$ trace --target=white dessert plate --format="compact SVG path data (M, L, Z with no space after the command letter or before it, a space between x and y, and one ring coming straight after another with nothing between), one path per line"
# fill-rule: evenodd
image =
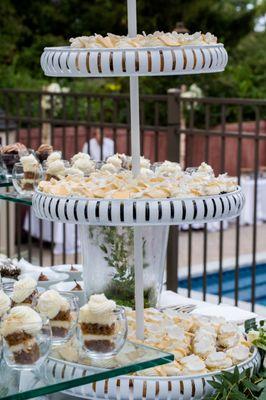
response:
M68 293L75 294L79 300L79 306L81 306L86 303L84 302L86 301L84 289L84 282L82 281L77 281L77 283L81 286L82 290L71 290L76 286L76 282L74 281L68 281L66 282L60 282L56 284L51 285L50 288L50 289L54 289L63 294L64 293Z
M47 289L53 284L60 282L65 281L69 278L69 275L65 273L60 273L53 271L48 267L43 267L45 268L41 268L41 271L39 270L25 273L20 275L19 278L20 279L27 277L31 277L37 280L38 282L38 286L43 287ZM40 272L48 278L48 280L39 280Z
M60 273L67 273L69 276L69 280L80 280L83 269L83 266L80 264L61 264L63 265L59 265L51 266L51 269ZM72 271L71 268L72 267L78 271Z

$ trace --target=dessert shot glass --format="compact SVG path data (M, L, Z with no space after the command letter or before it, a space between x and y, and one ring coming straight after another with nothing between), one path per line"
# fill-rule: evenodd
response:
M52 336L51 341L52 339L52 345L60 345L66 342L71 339L76 332L77 323L78 319L78 309L79 311L78 302L78 298L73 294L67 293L69 294L65 294L59 293L68 303L69 307L59 311L55 317L48 319L51 327ZM37 309L38 311L38 304Z
M102 323L97 323L83 322L79 320L78 327L78 337L82 349L89 358L98 359L103 359L110 358L117 355L124 345L127 337L127 321L125 311L123 307L118 307L112 312L113 314L111 319L107 324L104 320Z
M15 164L13 169L12 176L12 182L15 189L21 197L30 197L33 193L36 187L37 187L43 176L43 171L41 165L39 164L31 171L25 171L24 172L23 167L21 162Z
M1 326L3 345L3 359L9 367L19 370L32 370L40 367L49 355L51 343L51 328L48 319L44 319L40 317L40 321L31 321L31 318L20 323L16 323L12 322L11 311L1 320ZM27 307L22 308L27 308L34 312L35 311Z
M41 288L37 288L33 289L31 293L26 293L25 296L20 302L14 301L13 297L14 293L14 284L19 281L14 282L2 283L2 290L10 297L11 301L11 308L18 306L27 306L33 308L34 310L37 304L37 303L39 292Z

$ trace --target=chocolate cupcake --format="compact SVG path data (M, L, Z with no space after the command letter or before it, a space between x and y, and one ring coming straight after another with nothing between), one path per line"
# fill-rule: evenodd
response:
M36 153L36 155L40 162L41 164L44 161L46 161L48 157L53 151L53 146L46 144L41 144L37 150Z
M0 151L2 160L6 167L9 174L12 174L12 171L15 164L16 163L20 161L20 156L22 155L26 155L28 151L26 147L26 146L21 143L17 142L17 143L6 145L8 146L3 146Z

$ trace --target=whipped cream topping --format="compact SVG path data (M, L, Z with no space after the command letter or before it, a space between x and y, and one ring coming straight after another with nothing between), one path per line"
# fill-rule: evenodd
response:
M80 170L85 174L88 174L94 171L95 169L95 165L94 161L91 160L86 158L79 158L74 162L73 167L74 168L76 168Z
M51 289L41 294L38 300L37 306L40 313L50 319L52 319L61 311L66 311L70 309L70 306L67 300L56 291Z
M91 158L89 154L81 152L80 152L76 154L72 157L71 161L72 165L78 160L80 159L91 160Z
M39 164L39 163L35 157L34 158L33 154L29 154L31 155L21 157L20 160L21 164L22 162L23 171L26 172L36 172L37 168Z
M36 280L30 277L26 277L14 283L12 298L15 303L21 303L31 295L35 291L37 287L37 283Z
M65 176L65 173L66 169L64 163L61 159L58 159L52 162L49 162L49 164L47 164L47 168L46 173L50 175L59 176Z
M11 301L8 295L2 290L0 290L0 318L10 309L11 305Z
M230 368L232 365L232 361L230 357L228 357L226 353L222 352L214 352L210 354L209 354L205 362L207 367L211 369L223 369Z
M27 306L16 306L10 310L9 314L5 316L2 322L1 328L1 332L4 337L13 334L13 333L23 331L32 335L36 334L41 330L42 326L42 320L39 314L31 308Z
M81 169L73 167L72 167L65 169L65 175L68 176L68 175L73 176L77 176L82 177L84 176L84 172Z
M57 151L53 152L48 156L46 163L47 161L47 165L48 165L53 162L59 160L61 160L62 157L60 152L55 152Z
M96 294L91 296L87 304L80 308L79 322L83 323L96 323L106 325L110 325L115 322L116 318L114 314L114 310L116 309L116 304L113 300L108 300L104 294Z
M122 167L122 157L120 157L118 153L114 155L109 157L106 161L107 164L111 164L118 169Z

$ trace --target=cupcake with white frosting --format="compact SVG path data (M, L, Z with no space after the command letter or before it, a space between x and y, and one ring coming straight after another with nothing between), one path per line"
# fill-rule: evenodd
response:
M37 281L34 279L30 277L26 277L14 283L13 290L13 292L11 296L12 300L12 305L13 307L19 305L26 305L30 306L35 304L37 293L38 295L37 286Z
M38 313L29 307L27 306L18 306L11 309L10 313L4 317L1 326L1 333L16 363L21 364L34 364L40 357L40 349L36 337L40 332L42 328L42 320Z
M87 176L91 173L95 171L95 162L89 158L79 157L81 158L76 159L73 164L73 168L75 168L81 170L85 176Z
M57 161L62 159L62 153L58 151L56 151L52 152L47 158L46 163L47 166L52 163L52 162Z
M48 159L47 161L46 178L45 176L46 181L50 181L52 178L56 180L59 180L66 175L66 169L64 161L60 159L58 159L48 164Z
M113 301L106 298L104 294L96 294L91 296L87 304L80 308L79 319L79 323L83 338L85 348L94 351L103 352L103 353L112 351L116 345L113 341L113 336L116 330L116 317L114 313L116 309L116 303Z

